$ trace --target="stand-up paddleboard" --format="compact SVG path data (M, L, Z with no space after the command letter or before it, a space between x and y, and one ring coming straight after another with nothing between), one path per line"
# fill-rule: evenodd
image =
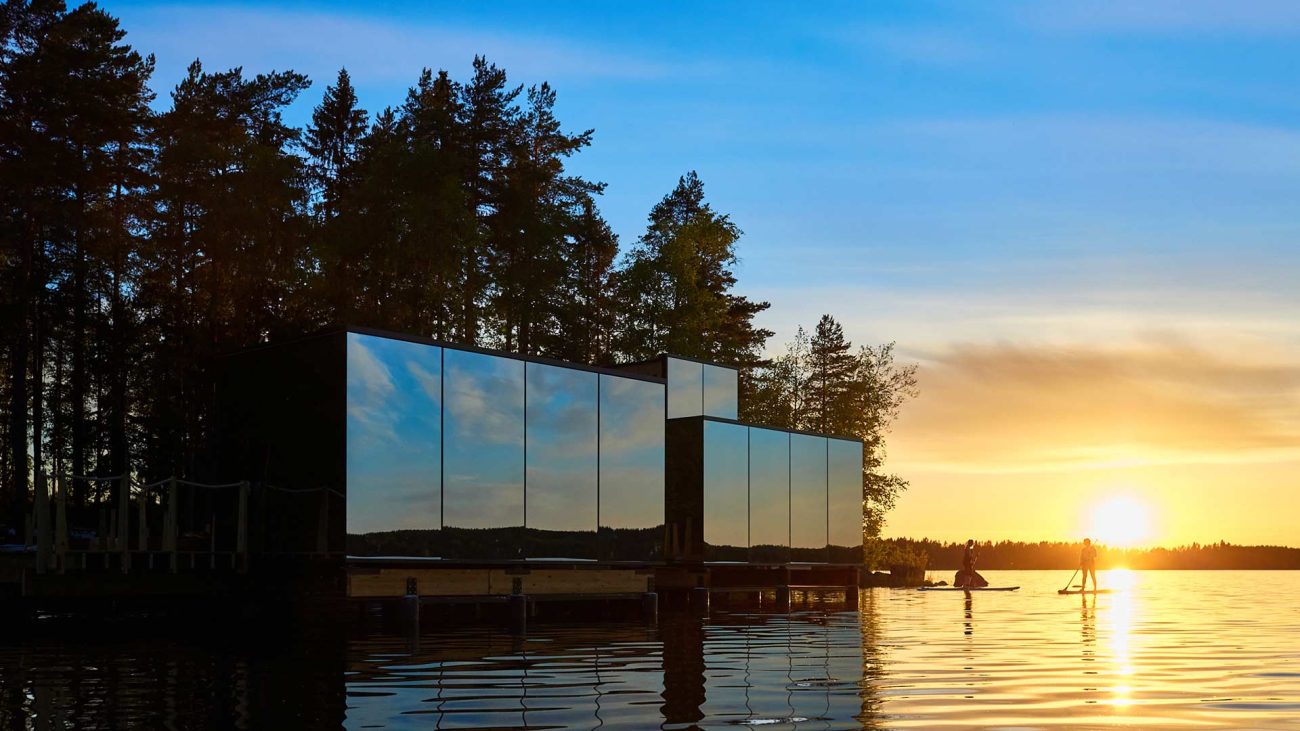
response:
M1065 595L1092 594L1106 594L1113 593L1117 590L1111 589L1089 590L1068 589L1058 590L1058 594Z
M917 591L952 592L979 592L1002 591L1014 591L1019 589L1019 586L1003 587L974 587L970 588L956 587L939 587L920 587Z

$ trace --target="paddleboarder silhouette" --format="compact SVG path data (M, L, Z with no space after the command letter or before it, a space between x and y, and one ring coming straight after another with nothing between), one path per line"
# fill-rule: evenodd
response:
M1097 556L1097 551L1096 547L1092 545L1090 538L1085 538L1083 542L1083 546L1080 559L1080 568L1083 574L1081 588L1082 591L1087 591L1088 577L1092 575L1093 590L1095 593L1098 589L1096 571L1095 567Z

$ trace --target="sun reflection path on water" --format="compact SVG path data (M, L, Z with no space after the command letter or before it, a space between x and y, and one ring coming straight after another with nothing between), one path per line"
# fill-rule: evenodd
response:
M1135 605L1133 591L1136 581L1134 573L1127 569L1113 569L1105 572L1106 587L1113 592L1105 596L1104 610L1108 624L1107 645L1104 650L1109 654L1112 681L1108 703L1117 709L1124 709L1134 704L1134 685L1137 675L1132 644L1132 631L1135 624ZM1091 599L1095 612L1097 596L1093 595Z

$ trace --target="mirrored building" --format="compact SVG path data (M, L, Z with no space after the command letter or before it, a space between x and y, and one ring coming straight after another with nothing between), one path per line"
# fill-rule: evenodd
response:
M578 561L731 561L772 563L853 559L862 529L862 444L857 441L739 423L738 373L735 368L670 356L607 369L491 351L356 327L232 357L222 411L229 428L225 458L240 469L241 479L273 481L291 495L322 494L299 501L300 520L284 520L284 536L322 534L300 526L328 526L328 540L319 539L309 548L337 555L449 561L564 559Z

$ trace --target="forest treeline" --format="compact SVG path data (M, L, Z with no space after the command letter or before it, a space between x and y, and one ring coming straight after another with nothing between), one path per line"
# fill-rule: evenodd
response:
M202 479L214 405L214 359L225 353L334 326L362 325L593 364L643 359L664 351L740 366L743 418L765 424L863 437L864 482L873 533L905 481L883 472L884 435L903 401L916 391L915 367L895 362L892 345L855 348L829 315L771 360L764 356L771 333L754 322L769 305L736 292L738 225L707 202L700 177L689 171L649 212L644 234L623 247L597 207L604 185L570 173L565 162L593 143L593 130L568 131L555 116L556 91L548 84L512 85L503 69L478 56L465 80L424 69L399 104L372 113L361 108L346 69L324 90L305 130L285 123L283 111L310 87L307 77L289 70L248 75L241 68L210 70L196 60L162 105L149 90L155 59L132 48L117 20L93 3L70 9L60 2L6 0L0 10L0 383L0 484L10 516L25 510L38 475L134 475L145 481L173 475ZM72 483L73 505L89 499L87 483Z
M1172 548L1119 548L1099 545L1097 568L1213 570L1218 569L1300 569L1300 548L1261 545L1249 546L1220 542L1205 544L1196 543ZM1054 569L1071 570L1079 566L1081 543L1000 541L980 543L977 547L977 569ZM964 543L939 542L927 539L889 538L880 540L881 549L901 562L925 566L934 571L955 570L961 567Z

